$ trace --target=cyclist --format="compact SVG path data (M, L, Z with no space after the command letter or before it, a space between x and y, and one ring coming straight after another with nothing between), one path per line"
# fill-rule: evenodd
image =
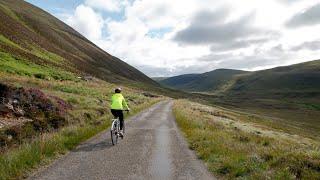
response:
M115 118L119 118L120 124L120 136L123 137L123 129L124 121L123 110L131 111L127 104L125 99L121 93L121 88L117 88L116 87L115 92L112 96L111 101L111 112Z

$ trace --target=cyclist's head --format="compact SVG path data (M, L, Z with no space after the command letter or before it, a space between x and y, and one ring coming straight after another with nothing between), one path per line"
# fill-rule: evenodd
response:
M115 89L115 93L121 93L121 90L123 90L119 87Z

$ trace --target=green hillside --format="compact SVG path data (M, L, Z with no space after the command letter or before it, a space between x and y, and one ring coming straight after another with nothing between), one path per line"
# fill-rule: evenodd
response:
M0 70L12 73L18 73L30 76L36 76L45 78L64 79L71 79L69 71L78 76L90 75L111 82L133 81L156 85L156 83L141 72L115 57L109 54L101 49L70 27L48 13L24 1L18 0L0 0L0 57L1 63ZM32 68L26 68L27 66Z
M238 77L233 84L229 88L226 92L233 94L246 94L252 96L270 95L275 96L302 97L312 97L315 95L319 95L320 91L320 60L319 60L288 66L280 67L266 70L258 71Z
M227 69L218 69L216 70L201 74L188 74L172 77L159 81L162 85L176 89L193 92L211 92L221 90L223 90L228 83L230 81L236 77L236 76L247 73L246 71L235 70Z
M316 94L320 91L320 60L316 60L308 62L289 66L278 67L270 69L252 72L240 71L241 70L219 69L201 74L185 74L164 79L159 81L162 85L176 89L193 92L206 92L233 95L243 95L245 94L253 96L258 96L271 95L275 96L279 95L284 96L312 96Z

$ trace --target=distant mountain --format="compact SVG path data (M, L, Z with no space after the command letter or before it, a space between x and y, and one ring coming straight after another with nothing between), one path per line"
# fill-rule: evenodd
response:
M16 63L26 64L30 67L37 65L54 67L61 69L80 75L91 75L107 81L116 82L131 81L157 85L157 83L136 69L126 63L102 50L83 36L73 29L48 13L22 0L0 0L0 58L2 66L6 63L5 67L7 71L15 71L15 68L20 68L24 65L20 65ZM18 62L8 63L8 59L15 60Z
M316 60L289 66L279 67L266 70L258 71L245 74L239 76L230 83L224 92L212 95L211 103L213 103L251 113L258 114L268 117L275 117L277 122L275 124L280 123L281 127L287 126L296 127L301 130L302 129L308 132L319 132L320 124L320 60Z
M278 67L266 70L258 71L241 75L236 78L227 90L227 94L244 94L252 96L279 95L281 94L285 96L287 93L287 96L312 96L320 93L320 60L313 61L297 64L289 66Z
M173 77L160 81L163 85L182 90L196 92L192 95L198 95L199 99L203 99L208 103L230 108L241 111L262 115L268 117L276 118L277 122L282 123L279 119L285 120L289 122L300 124L304 124L308 132L318 132L320 125L319 117L320 115L320 60L307 62L288 66L278 67L270 69L252 72L247 72L232 70L216 70L202 74L190 74ZM282 124L281 127L285 126Z
M188 74L171 77L163 80L159 81L162 85L176 89L193 92L209 92L220 91L226 88L227 85L234 79L238 76L241 75L248 73L249 72L239 70L225 69L219 69L201 74Z
M256 96L282 94L290 94L291 96L300 94L305 96L309 93L311 95L316 92L320 92L320 60L317 60L288 66L278 67L270 69L252 72L243 71L227 69L219 69L209 72L201 74L188 74L172 77L159 81L162 85L176 89L193 92L201 92L218 93L228 95L245 95Z
M153 79L155 81L159 82L168 78L169 77L151 77L151 79Z

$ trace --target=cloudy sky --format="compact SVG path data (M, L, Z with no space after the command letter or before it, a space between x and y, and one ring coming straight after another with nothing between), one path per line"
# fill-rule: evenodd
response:
M26 0L29 2L44 9L74 28L109 53L120 58L150 76L169 76L188 73L199 73L213 70L219 68L232 68L246 70L258 70L283 65L287 65L316 59L320 59L320 0L270 0L266 1L256 0L243 0L239 1L231 0L69 0L65 1L59 0Z

